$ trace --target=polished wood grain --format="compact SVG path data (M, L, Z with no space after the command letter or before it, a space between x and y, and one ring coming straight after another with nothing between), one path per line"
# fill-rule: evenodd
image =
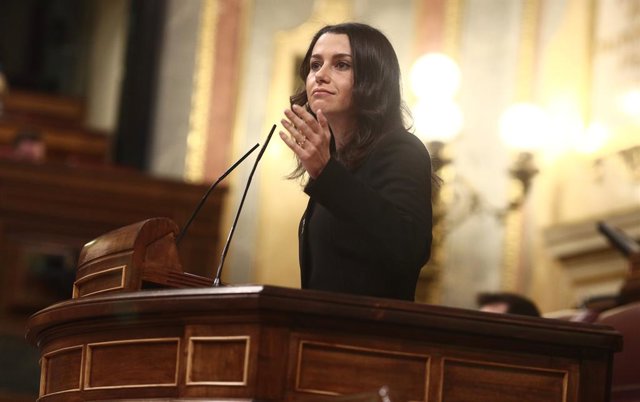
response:
M21 130L39 131L47 148L47 158L51 161L86 164L105 164L109 161L112 137L110 133L88 128L84 121L84 104L81 99L38 92L14 89L3 98L3 112L0 116L0 154L5 150L9 150L16 134Z
M267 286L242 286L234 287L143 291L97 295L56 304L33 315L28 323L28 340L40 348L42 356L56 356L62 350L75 351L68 363L51 364L51 359L43 359L43 385L39 402L116 400L124 401L133 399L191 401L251 400L276 401L314 401L371 391L388 384L394 401L491 402L525 401L602 402L609 399L612 354L621 349L621 336L609 327L539 318L503 315L390 300ZM96 362L96 344L101 348L100 363Z
M101 293L140 290L146 287L178 288L211 286L213 282L212 278L193 275L183 272L177 249L176 240L179 230L176 224L168 218L150 218L109 232L87 243L81 250L73 290L73 298L85 297Z
M3 242L3 263L7 266L14 266L13 256L25 244L35 242L54 245L57 249L68 248L74 251L76 257L85 244L111 231L155 217L165 217L173 222L171 230L166 229L168 234L177 225L184 224L207 189L208 185L195 185L173 180L157 178L137 172L105 168L87 168L81 169L54 163L36 165L0 160L0 218ZM219 239L219 218L226 189L220 185L211 195L178 248L169 249L170 239L161 237L145 251L148 264L157 263L161 255L164 260L161 272L178 272L178 265L186 267L182 271L206 277L213 276L218 259L217 246ZM169 252L175 251L179 254L172 257L174 266L170 267ZM118 272L112 272L114 278L104 277L105 281L117 281ZM113 264L112 269L126 264Z

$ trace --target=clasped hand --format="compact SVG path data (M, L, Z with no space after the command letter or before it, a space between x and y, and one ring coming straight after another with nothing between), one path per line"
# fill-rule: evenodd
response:
M280 121L289 134L289 135L280 130L279 135L286 144L297 156L310 177L314 179L318 177L330 159L330 140L331 136L327 119L324 115L321 110L317 110L317 119L305 108L298 105L293 105L292 110L285 110L284 113L287 118Z

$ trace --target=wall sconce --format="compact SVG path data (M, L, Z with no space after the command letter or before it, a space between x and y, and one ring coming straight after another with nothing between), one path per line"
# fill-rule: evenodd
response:
M463 124L463 113L454 99L459 88L461 80L460 70L457 64L446 55L438 53L429 53L418 58L411 69L411 83L413 93L417 96L417 101L412 109L414 120L414 126L416 133L426 145L431 156L433 170L440 183L432 188L434 201L433 210L434 227L441 228L446 209L441 196L443 168L452 161L446 154L446 147L461 131Z
M446 144L453 140L461 131L463 124L463 116L460 108L454 99L461 83L461 75L459 67L450 57L440 53L428 53L418 58L412 66L410 75L411 89L418 99L412 110L416 134L423 140L430 152L434 171L437 173L451 161L445 154Z
M534 162L534 155L529 152L520 152L517 156L515 161L509 170L509 175L520 183L521 191L518 196L511 200L508 205L508 210L514 210L521 207L525 200L530 188L532 180L539 171Z
M507 108L503 113L500 119L500 136L509 148L517 152L515 159L509 170L510 177L518 181L520 186L520 191L506 206L507 211L520 208L524 202L530 189L533 178L539 172L534 159L534 151L543 148L550 141L552 124L549 117L543 109L536 105L529 103L517 103Z
M449 164L451 160L446 154L445 150L446 142L438 140L433 141L428 141L426 144L430 154L432 162L432 167L433 171L437 174L441 171L443 167Z
M416 97L416 101L412 109L415 133L426 144L431 156L433 170L437 177L441 176L443 167L451 162L445 151L446 144L454 139L461 130L463 123L462 112L454 99L460 85L460 70L456 63L446 55L438 53L429 53L418 58L412 67L410 77L412 90ZM446 211L441 192L443 182L440 178L438 185L432 186L433 214L433 248L432 257L429 263L430 269L422 271L416 294L416 300L432 303L438 303L442 269L444 265L444 253L442 244L446 233L444 222Z

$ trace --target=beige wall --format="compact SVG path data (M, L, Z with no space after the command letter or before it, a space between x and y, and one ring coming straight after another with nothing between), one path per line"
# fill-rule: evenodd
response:
M625 64L618 62L628 56L628 47L602 51L602 42L616 37L626 27L640 25L640 16L626 13L623 9L623 2L592 2L584 0L565 1L563 8L553 7L556 15L548 15L545 26L546 40L540 51L540 74L538 84L539 102L551 109L574 104L585 124L595 121L605 124L610 131L610 135L599 148L587 153L577 152L573 149L556 149L544 155L543 167L530 203L533 221L530 228L533 240L529 247L534 251L533 280L528 290L546 312L579 304L587 297L616 292L622 281L627 265L617 253L606 257L588 254L604 248L604 238L596 233L595 223L600 219L608 220L637 237L640 233L639 223L630 218L640 212L640 183L637 163L635 169L618 152L640 145L640 119L635 121L631 118L612 118L612 111L617 103L617 90L640 88L640 75L630 79ZM635 36L636 55L640 57L640 37ZM573 256L573 261L563 261L563 257ZM559 148L564 138L558 138ZM621 77L626 77L627 81L621 83Z

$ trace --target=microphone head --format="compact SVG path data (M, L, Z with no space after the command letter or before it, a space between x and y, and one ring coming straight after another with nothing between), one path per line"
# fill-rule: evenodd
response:
M257 157L257 161L259 161L262 157L265 151L276 128L276 124L274 124L271 129Z

